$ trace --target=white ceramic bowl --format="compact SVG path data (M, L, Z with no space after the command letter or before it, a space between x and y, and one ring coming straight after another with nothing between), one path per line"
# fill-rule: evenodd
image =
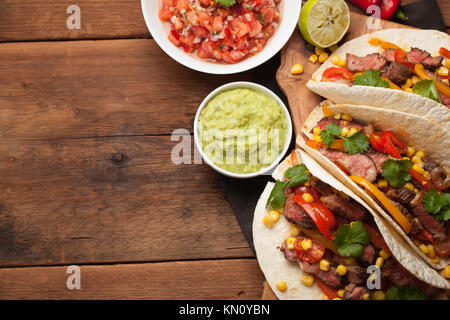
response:
M265 87L255 83L249 82L233 82L224 85L211 92L202 102L199 107L194 120L194 139L196 148L200 153L204 161L216 171L224 175L235 178L249 178L258 176L269 172L273 169L280 163L287 151L290 145L292 136L292 121L288 109L281 99L273 92ZM283 109L287 123L287 130L286 139L282 151L272 164L256 172L243 174L235 173L225 170L215 164L207 157L203 151L198 131L198 121L200 114L203 109L212 98L221 92L239 88L248 88L264 94L276 100Z
M282 0L279 6L281 17L281 22L274 34L269 40L265 47L261 52L238 63L234 64L225 64L210 62L201 59L196 56L196 53L192 54L185 53L182 49L175 46L168 40L169 28L169 23L161 21L158 16L158 12L162 5L162 0L141 0L141 4L145 21L148 28L153 38L164 51L171 57L178 62L192 69L206 73L217 74L230 74L245 71L253 68L267 61L281 49L289 39L297 25L301 7L301 0Z

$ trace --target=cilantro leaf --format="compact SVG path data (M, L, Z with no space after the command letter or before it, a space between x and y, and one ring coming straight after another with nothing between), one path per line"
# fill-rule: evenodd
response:
M435 215L439 220L446 221L450 219L450 194L446 193L438 194L435 189L431 189L429 192L425 193L424 199L425 209L429 212Z
M326 126L326 130L321 131L320 136L322 140L322 141L325 145L329 146L334 142L335 138L335 136L340 136L342 133L342 128L337 125L336 123L332 122L333 123L330 123Z
M289 181L288 186L290 187L294 187L303 184L309 180L309 176L307 172L305 171L307 170L305 165L301 164L290 168L285 172L284 176L288 178L292 178Z
M433 100L438 102L442 104L442 101L437 90L434 80L421 80L415 84L413 88L413 92L422 96Z
M362 153L366 152L369 148L370 147L369 138L361 131L363 130L360 130L350 136L345 137L343 147L344 145L344 149L348 154L353 155L357 153L357 152Z
M357 257L363 254L364 250L364 246L370 241L370 236L366 228L361 221L356 221L351 224L351 226L345 224L340 227L335 234L334 243L338 249L339 254L345 257Z
M386 296L386 300L426 300L426 296L424 292L422 292L419 288L415 287L392 287L387 291Z
M401 187L405 185L407 181L411 181L411 175L409 171L412 167L412 162L407 159L397 159L390 157L388 160L384 161L381 167L382 169L382 175L389 183L391 185L395 187Z
M283 181L285 182L280 181L276 181L275 185L270 194L266 204L266 207L270 206L270 207L274 209L278 209L283 207L285 203L285 199L284 190L288 182L289 181Z
M389 83L381 78L380 73L380 72L381 71L377 70L370 69L359 75L354 78L353 85L369 86L389 88Z
M235 4L236 2L236 0L215 0L215 3L218 4L219 4L225 7L229 7Z

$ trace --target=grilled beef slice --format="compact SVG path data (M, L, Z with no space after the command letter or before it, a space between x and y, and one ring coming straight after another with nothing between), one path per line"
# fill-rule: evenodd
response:
M424 169L430 173L431 179L433 183L439 191L444 191L450 188L450 178L447 174L444 168L438 163L434 161L428 157L424 157L423 159L424 165Z
M412 76L412 72L411 71L408 67L401 63L397 62L392 62L388 67L386 73L387 78L393 82L399 85L403 84L408 78Z
M384 55L384 56L389 63L397 61L395 59L395 49L394 49L389 48L385 50Z
M376 256L376 251L374 246L370 243L365 246L363 253L359 258L360 261L365 264L369 265L373 264Z
M368 289L362 286L356 286L356 285L352 283L345 287L344 298L347 300L363 300L365 294L369 293Z
M355 265L347 265L347 278L349 282L357 284L361 284L365 283L367 278L368 278L368 275L365 268Z
M443 57L441 56L436 57L432 57L431 54L424 50L422 50L417 48L413 48L408 52L406 53L405 57L405 61L409 63L416 64L421 63L426 69L433 70L433 71L437 68L442 64Z
M335 194L331 194L326 196L323 196L322 201L326 207L330 209L334 213L339 216L346 220L350 221L361 220L366 220L368 214L364 208L358 204L354 202L345 200L345 199Z
M425 229L432 234L434 238L438 240L443 240L447 238L444 226L440 220L439 220L433 215L425 210L424 206L423 197L423 193L418 193L415 197L410 203L411 212L420 222Z
M386 58L377 53L368 54L368 55L364 57L360 57L347 53L346 57L347 65L348 70L354 73L359 72L363 72L370 69L377 70L381 70L385 68L387 64Z
M312 229L315 227L315 223L311 219L307 213L297 204L293 198L293 196L288 196L290 197L286 198L284 213L286 219L290 222L298 225L307 229Z
M374 163L378 174L381 174L382 170L381 165L389 158L387 154L380 152L379 152L372 148L368 148L370 149L364 154L370 157Z
M311 186L315 189L319 191L322 196L325 196L333 194L333 192L330 186L317 178L313 176L311 176L310 180Z
M334 288L338 288L344 284L344 278L339 276L337 272L336 273L336 268L331 266L329 270L327 271L320 270L319 262L310 263L303 261L298 263L299 264L303 272L312 274L314 275L328 285Z

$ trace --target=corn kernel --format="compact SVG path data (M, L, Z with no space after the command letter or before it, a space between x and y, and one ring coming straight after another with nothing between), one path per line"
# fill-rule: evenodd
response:
M424 174L425 178L430 179L431 179L431 174L428 172L426 170Z
M310 193L304 193L303 195L302 193L302 197L307 203L311 203L315 200L314 199Z
M358 129L354 128L351 128L349 133L349 137L350 136L356 133L357 131L358 133Z
M412 183L408 182L404 185L405 188L411 191L414 191L414 185Z
M450 278L450 265L448 265L444 268L443 272L443 276L448 279Z
M343 289L339 289L337 293L339 297L343 298L345 293L345 290Z
M320 54L325 53L325 50L324 49L319 47L315 47L315 54L319 56Z
M304 276L301 280L302 283L306 286L312 286L314 283L314 277L310 275L305 275L307 276Z
M419 165L421 164L415 163L412 167L412 169L419 173L424 174L425 172L421 166Z
M295 224L290 224L289 228L290 234L290 235L294 237L299 235L301 231L300 227Z
M364 293L363 300L369 300L370 298L370 297L369 293L366 293L365 295Z
M310 181L307 181L303 184L306 186L311 186L311 185Z
M347 272L347 268L343 265L338 265L336 269L336 271L340 276L344 276Z
M287 248L292 250L293 248L294 250L294 244L296 240L296 238L294 237L290 237L286 240L287 246Z
M339 112L335 114L334 117L334 118L338 120L341 119L342 114Z
M421 158L416 155L414 155L411 159L412 162L414 163L418 163L422 161Z
M441 79L441 81L448 85L450 85L450 83L448 79Z
M422 150L418 150L415 155L420 158L426 157L425 156L425 152Z
M313 134L316 135L320 135L321 133L321 129L319 127L315 127L313 130Z
M347 258L346 260L346 264L349 265L357 265L357 262L355 258Z
M323 260L320 260L319 266L320 270L324 271L328 271L330 268L330 263L325 259L321 259Z
M402 159L409 160L411 160L409 157L405 156L403 157L402 158Z
M339 47L337 44L335 44L329 47L329 48L332 52L336 51Z
M337 298L337 297L332 300L343 300L341 298Z
M375 265L379 268L381 268L383 266L384 262L384 258L380 256L380 257L377 258L376 261Z
M420 191L416 188L414 188L414 191L417 195L419 192Z
M333 64L338 65L340 58L340 57L334 54L332 54L330 59Z
M383 291L379 290L377 291L375 291L373 295L374 300L385 300L385 293Z
M428 253L428 248L425 244L421 244L419 247L419 248L426 256Z
M415 148L408 146L407 148L406 155L409 157L413 156L415 153Z
M324 52L320 54L318 58L318 61L321 63L325 62L328 58L329 57L328 53Z
M278 209L275 210L280 214L284 214L284 208L280 208Z
M308 250L312 248L312 243L311 239L306 239L302 240L300 244L303 250Z
M443 76L445 77L449 75L449 69L446 67L442 66L438 68L437 73L439 76Z
M354 119L352 119L351 115L344 113L342 115L342 119L347 121L351 121Z
M346 120L345 120L341 123L344 125L348 125L348 121Z
M404 89L404 90L411 87L413 84L411 77L410 79L409 77L403 85L402 84L402 89Z
M322 142L322 139L320 135L314 135L313 139L318 142Z
M303 73L304 70L302 65L298 63L294 65L293 65L291 69L291 73L294 74L299 74Z
M389 253L388 253L384 250L380 250L379 255L381 257L385 260L389 258L390 257Z
M436 256L436 257L431 259L431 262L435 264L438 264L440 260L438 256Z
M340 67L346 67L346 60L344 59L339 59L338 64L336 64Z
M324 294L322 297L323 300L329 300L329 297L328 296Z
M411 77L412 81L412 82L414 85L421 80L417 75L413 75L412 79Z
M262 221L263 221L264 225L269 228L272 228L275 223L276 222L272 219L273 218L269 216L265 216Z
M405 88L404 91L410 93L414 93L414 92L412 88Z
M287 285L286 281L280 281L276 283L276 288L280 291L282 292L286 291Z
M446 59L446 61L445 66L450 69L450 59Z
M413 239L413 243L418 247L422 244L419 240L415 239Z
M345 126L342 130L341 136L343 137L347 136L350 132L350 130L346 127Z
M312 64L313 62L313 64L317 62L318 58L319 57L315 54L312 54L308 59Z
M435 249L433 245L429 244L427 247L428 251L428 256L431 258L435 258L436 254L435 256Z
M279 212L275 211L276 210L271 210L268 215L275 221L273 222L277 222L278 221L280 216Z
M378 181L377 184L379 188L387 188L388 186L388 181L386 179L382 179Z

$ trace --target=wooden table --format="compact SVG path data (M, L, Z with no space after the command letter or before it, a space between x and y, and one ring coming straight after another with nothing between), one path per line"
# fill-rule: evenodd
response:
M179 141L170 137L175 129L184 128L192 134L192 120L200 102L211 90L224 83L240 80L275 82L273 61L252 71L230 76L216 76L201 74L181 66L166 55L151 38L143 20L139 0L121 0L36 1L5 0L0 5L0 243L0 299L257 299L261 297L264 278L219 184L217 174L205 164L175 165L170 158L172 149ZM66 28L67 7L73 3L81 7L81 30L70 30ZM68 265L81 266L81 290L67 290ZM447 24L450 29L450 2L439 0Z

